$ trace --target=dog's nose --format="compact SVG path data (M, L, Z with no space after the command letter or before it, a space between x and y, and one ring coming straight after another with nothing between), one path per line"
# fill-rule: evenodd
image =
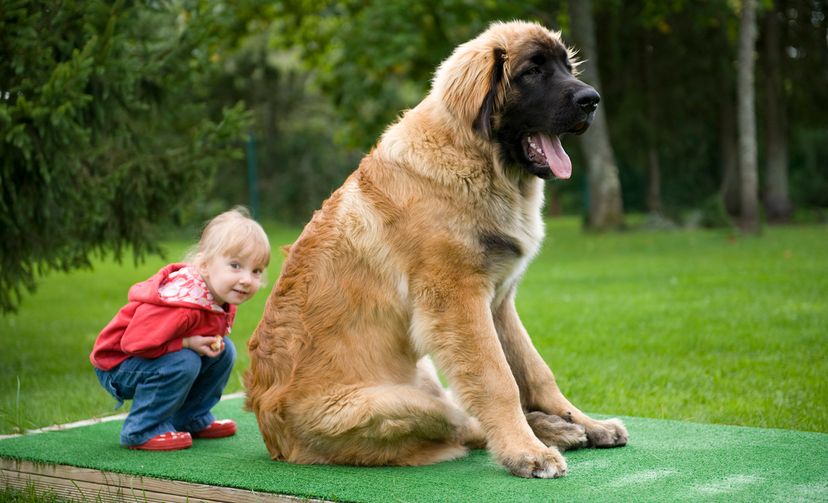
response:
M586 113L591 113L596 109L600 99L600 95L591 86L578 91L574 94L573 99L578 106Z

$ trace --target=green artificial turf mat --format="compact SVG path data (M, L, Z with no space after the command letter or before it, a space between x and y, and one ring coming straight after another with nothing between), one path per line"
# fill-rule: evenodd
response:
M529 480L512 477L483 451L473 451L464 459L423 467L388 467L300 466L269 460L252 413L242 411L242 398L222 401L214 410L217 416L234 418L240 427L236 437L214 440L195 440L192 449L173 452L130 451L118 446L119 420L90 426L0 440L0 457L54 464L63 464L115 472L320 499L367 502L473 502L600 501L828 501L828 434L715 425L625 417L631 437L628 447L604 450L586 449L566 453L570 474L561 479Z

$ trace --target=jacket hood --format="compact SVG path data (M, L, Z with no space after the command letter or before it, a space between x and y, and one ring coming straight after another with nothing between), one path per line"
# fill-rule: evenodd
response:
M215 303L204 280L196 273L189 274L185 269L190 266L185 263L173 263L164 267L147 280L137 283L130 288L128 295L128 301L159 305L184 307L204 309L210 311L226 311ZM187 279L187 290L176 288L171 283L171 274L175 283L183 283L182 277Z

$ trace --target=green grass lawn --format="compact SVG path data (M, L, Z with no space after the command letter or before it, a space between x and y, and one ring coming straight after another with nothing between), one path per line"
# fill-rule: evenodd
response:
M575 219L549 220L545 246L528 271L519 291L518 309L539 350L552 367L565 394L583 410L598 413L828 432L828 228L822 225L767 229L761 238L736 237L728 231L633 232L601 235L583 234ZM0 434L113 413L114 401L99 387L87 357L97 334L125 302L128 286L151 275L167 262L181 258L190 241L167 242L167 259L154 258L138 266L106 260L96 262L95 270L50 275L41 281L37 294L26 297L18 314L0 317ZM239 350L239 362L226 392L241 391L241 375L247 367L246 340L255 327L282 260L277 248L294 240L300 229L266 226L275 250L267 287L240 308L232 336Z

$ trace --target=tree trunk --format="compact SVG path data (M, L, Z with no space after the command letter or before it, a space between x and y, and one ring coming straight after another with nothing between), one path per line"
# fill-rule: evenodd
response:
M658 127L657 106L655 96L655 79L653 73L653 55L655 48L651 41L650 32L646 29L644 37L643 57L644 65L643 79L647 119L647 156L648 170L647 209L649 213L660 214L662 210L660 165L658 151Z
M586 223L588 228L594 230L606 230L620 228L623 224L623 209L618 171L610 141L604 108L599 106L590 130L581 139L581 147L587 161L589 210ZM592 15L591 0L572 0L568 2L572 34L575 43L584 62L581 66L583 80L600 91L601 86L599 77L597 48Z
M739 171L741 187L741 216L738 224L744 232L758 234L760 230L758 191L757 153L755 106L754 70L754 48L756 37L755 0L742 0L742 8L740 25L737 79L737 109L739 132Z
M765 80L766 100L766 175L764 191L764 205L768 221L781 223L789 220L793 210L789 196L788 181L787 126L785 100L782 85L782 67L780 53L781 45L779 11L777 7L769 10L765 18L765 48L766 75Z
M723 205L728 216L734 219L738 219L741 213L741 201L737 138L733 88L731 81L722 91L722 98L720 106L720 123L719 130L720 152L722 163L722 179L720 191ZM724 83L728 83L727 79L723 81Z

